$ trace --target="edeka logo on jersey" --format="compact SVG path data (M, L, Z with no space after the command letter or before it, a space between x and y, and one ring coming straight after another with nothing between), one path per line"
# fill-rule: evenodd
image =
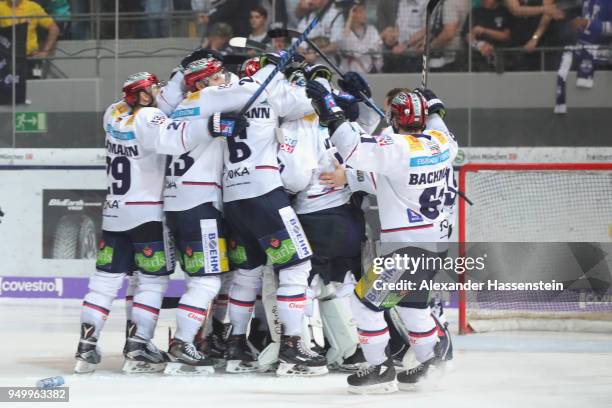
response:
M47 298L58 298L63 296L63 278L45 278L23 277L0 277L0 297L36 298L34 297Z

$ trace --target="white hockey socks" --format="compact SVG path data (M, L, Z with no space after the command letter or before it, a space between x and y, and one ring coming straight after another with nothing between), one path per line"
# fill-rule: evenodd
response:
M365 306L357 297L354 293L351 296L351 307L354 319L356 320L358 328L359 340L361 347L367 362L373 365L377 365L381 364L388 359L386 352L386 348L390 338L389 331L382 311L374 311Z
M179 301L176 317L177 321L177 329L175 335L176 338L189 343L193 342L198 331L204 322L207 315L207 311L212 301L217 294L221 286L221 278L218 276L204 276L202 277L187 277L187 286L185 292Z
M397 310L408 332L411 348L414 352L416 359L421 363L426 361L434 356L434 347L438 341L438 330L435 322L431 315L431 311L429 307L425 309L417 309L397 306Z
M229 295L229 316L233 335L246 335L247 327L252 316L257 294L261 287L263 266L251 270L239 269L235 272L233 282L230 288Z
M133 303L132 316L132 321L137 327L136 336L140 337L146 340L151 340L153 337L158 318L161 305L169 280L169 276L158 276L146 275L138 272L138 281Z
M133 302L134 294L136 290L137 280L137 276L135 272L133 275L128 277L128 285L125 298L125 302L126 320L131 322L132 314Z
M291 267L284 269L279 272L279 286L277 290L277 304L279 319L283 327L283 334L290 336L301 336L304 317L304 312L306 304L306 289L308 285L308 277L311 267L310 260Z
M99 271L95 271L89 282L89 291L83 300L81 312L81 323L87 323L95 326L94 337L98 338L111 309L112 303L122 285L125 274L121 273L110 273Z

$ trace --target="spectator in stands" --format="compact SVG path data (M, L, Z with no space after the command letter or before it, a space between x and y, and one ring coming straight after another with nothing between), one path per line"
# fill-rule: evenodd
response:
M70 5L68 0L38 0L38 2L54 20L60 30L60 39L71 39L70 30L70 18L71 14L70 9Z
M310 47L306 46L306 48L302 48L302 53L307 63L311 64L326 64L326 63L315 50ZM310 40L318 47L322 50L329 46L329 41L327 37L317 37Z
M342 38L340 42L341 68L345 71L355 71L364 74L381 71L383 62L381 53L382 49L382 42L379 34L377 30L374 26L367 23L367 18L365 1L361 0L357 0L355 5L351 8L346 22Z
M142 5L146 14L148 15L147 19L148 25L148 36L151 38L158 38L170 36L170 22L171 14L173 11L173 0L142 0Z
M522 47L525 52L513 56L514 61L513 65L516 70L539 70L541 63L541 58L540 54L535 52L538 45L550 46L551 45L557 45L553 33L549 28L554 17L563 17L563 12L556 7L553 0L505 0L506 8L512 13L516 13L511 28L511 46L516 47ZM525 14L525 10L538 11L542 10L541 14Z
M260 0L259 6L265 8L268 14L269 21L277 23L282 23L282 25L286 27L288 22L288 18L287 7L285 0Z
M421 68L421 57L418 55L423 52L421 43L424 37L425 17L427 0L380 0L377 9L378 26L384 43L388 46L394 42L395 34L395 28L397 28L397 43L391 48L391 52L396 55L402 55L404 63L403 72L418 72ZM404 56L407 52L411 55Z
M461 30L468 15L470 7L469 0L452 0L444 3L438 24L434 24L432 39L430 46L432 57L430 61L430 67L432 71L456 71L460 69L460 64L458 63L460 59L458 55L462 49Z
M228 54L232 50L229 46L229 41L233 36L232 28L228 24L224 23L216 23L212 25L212 26L205 40L202 45L203 48L208 48L218 52L224 55Z
M510 40L510 23L511 17L507 10L501 5L499 0L481 0L480 7L475 7L472 12L471 27L469 19L465 22L462 34L468 46L472 48L472 71L489 71L495 69L497 62L496 47L508 44Z
M342 8L333 5L323 16L316 27L311 31L310 38L314 38L321 37L326 39L326 41L320 41L323 45L322 51L330 55L337 52L339 43L341 39L345 21ZM318 12L326 6L330 0L303 0L300 6L307 11L300 21L298 26L298 30L303 32Z
M71 24L71 38L75 40L81 40L90 39L90 29L91 25L87 18L81 17L75 18L73 15L73 20ZM89 0L71 0L71 9L72 13L77 14L86 14L91 12Z
M383 51L383 66L382 71L386 73L395 73L404 72L407 70L406 65L406 57L403 55L399 55L392 52L395 47L399 44L399 29L396 25L392 27L387 27L381 34L381 38L383 42L382 53Z
M260 6L257 6L251 9L249 21L251 28L251 32L248 38L254 41L264 43L268 43L270 40L267 35L268 27L268 11L264 8Z
M206 16L210 24L221 23L227 24L231 27L232 31L235 36L247 37L251 31L248 23L250 16L250 11L255 7L260 5L260 0L227 0L227 1L215 7L214 6L215 12Z
M285 0L287 12L287 27L294 28L292 27L297 27L302 16L298 16L297 10L302 0Z
M53 20L38 3L30 0L4 0L0 2L0 17L10 17L14 16L14 18L4 18L0 19L0 27L9 27L15 24L28 23L28 28L26 44L26 52L28 57L35 58L46 58L54 46L59 35L59 29L57 25ZM47 35L42 47L40 46L37 31L40 28L47 31ZM13 16L13 6L15 11Z

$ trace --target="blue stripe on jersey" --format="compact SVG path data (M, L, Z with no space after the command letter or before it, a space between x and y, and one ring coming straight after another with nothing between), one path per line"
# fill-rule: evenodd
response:
M192 116L199 116L200 114L200 110L199 106L194 108L184 109L180 109L173 112L170 117L173 119L178 118Z
M127 132L122 132L115 129L110 125L107 125L106 130L113 138L126 141L127 140L133 140L135 139L135 135L133 131Z
M450 150L446 150L439 154L431 156L423 156L411 158L410 162L410 166L415 167L421 166L434 165L440 163L449 159L450 157Z

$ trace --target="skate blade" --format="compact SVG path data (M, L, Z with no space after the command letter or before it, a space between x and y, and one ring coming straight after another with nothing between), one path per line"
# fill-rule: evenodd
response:
M213 363L213 367L216 369L221 369L225 367L227 363L227 360L218 358L211 358L211 360Z
M387 394L394 393L398 391L398 385L395 380L390 382L384 383L365 386L348 386L348 392L354 394L364 395L369 394Z
M164 370L166 363L160 363L158 364L140 361L128 359L126 359L122 368L122 371L127 374L155 373L161 372Z
M240 360L228 360L225 370L228 373L234 374L247 373L255 372L259 370L259 368L256 362L248 363L249 362L244 362Z
M281 362L278 367L276 371L276 376L300 376L305 377L318 376L325 375L329 373L327 366L323 366L311 367Z
M415 383L403 383L398 381L398 388L403 391L410 392L421 391L419 390L437 389L442 386L441 381L445 375L449 367L445 365L441 366L431 366L429 370L425 376Z
M336 367L341 372L352 373L356 372L360 369L365 367L369 364L366 362L362 363L350 364L342 364Z
M209 375L215 372L213 366L193 366L181 363L176 362L172 363L171 362L166 364L166 366L164 370L164 374L169 375Z
M89 363L85 361L81 360L77 360L76 364L75 365L74 372L77 374L83 374L92 373L95 371L97 364Z

